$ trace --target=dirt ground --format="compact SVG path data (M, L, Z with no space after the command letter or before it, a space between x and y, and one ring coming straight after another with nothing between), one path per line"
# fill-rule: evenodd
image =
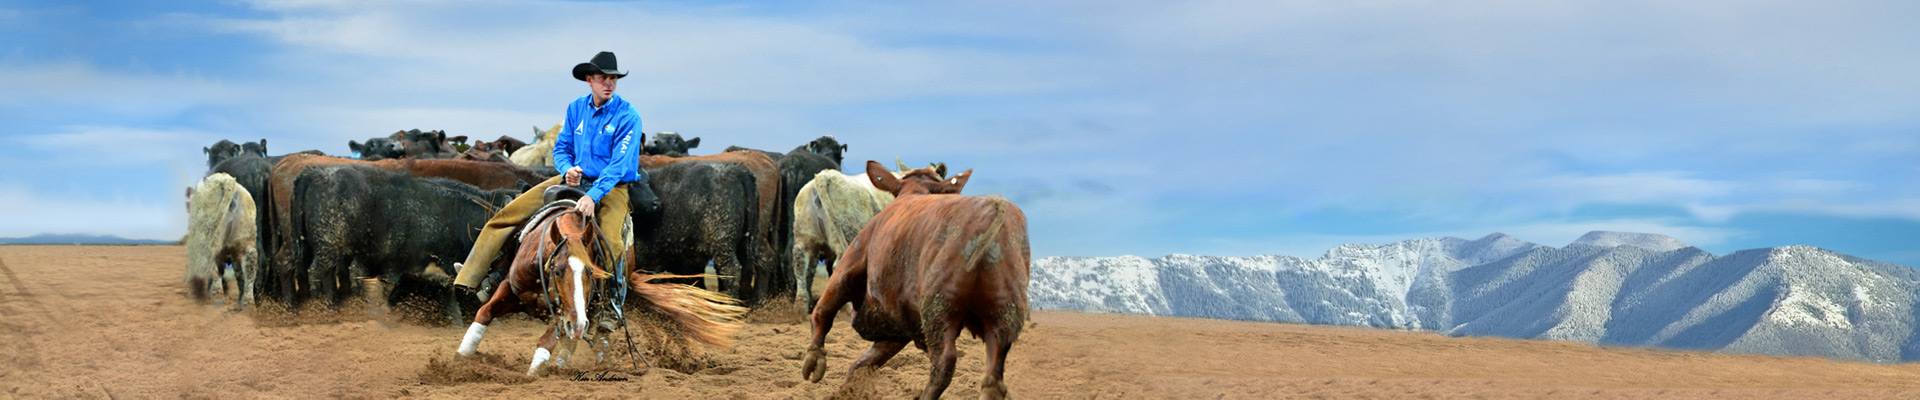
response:
M523 373L543 324L517 316L495 323L472 360L453 356L465 326L372 322L364 311L236 312L190 300L181 281L185 251L173 246L0 246L0 397L37 398L445 397L686 398L746 399L912 397L925 384L928 360L912 347L877 372L846 386L846 368L867 346L841 319L829 340L829 373L819 385L800 379L800 356L810 332L791 311L758 313L729 349L712 350L683 370L597 368L526 378ZM1053 399L1183 398L1920 398L1920 363L1889 365L1824 360L1608 348L1571 343L1447 337L1430 333L1315 326L1037 311L1032 324L1010 354L1007 379L1013 397ZM978 340L968 340L948 398L975 398L984 361Z

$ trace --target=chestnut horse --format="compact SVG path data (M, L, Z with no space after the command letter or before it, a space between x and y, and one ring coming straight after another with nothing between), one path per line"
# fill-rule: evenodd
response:
M573 201L561 200L540 211L519 230L519 244L503 281L488 302L479 309L458 350L463 357L474 354L487 326L497 317L517 312L549 320L552 326L539 339L528 374L538 376L562 334L575 342L589 335L589 307L620 307L618 299L601 299L614 297L606 284L615 274L600 267L610 257L596 250L605 242L598 240L597 226L576 210ZM662 275L630 273L627 280L633 290L634 308L657 315L693 340L717 347L729 345L729 336L740 328L739 317L747 310L725 295L681 284L649 283L654 280L668 278L696 278L704 276Z

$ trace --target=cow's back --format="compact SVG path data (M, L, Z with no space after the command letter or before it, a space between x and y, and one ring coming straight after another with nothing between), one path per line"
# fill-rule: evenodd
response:
M894 200L894 196L873 187L864 174L850 176L836 171L821 171L807 187L814 190L808 198L796 199L796 223L823 225L821 231L831 249L837 253L846 251L849 243L870 220ZM804 206L807 217L813 221L802 221L800 214Z
M855 321L856 330L867 324L873 329L882 326L922 326L928 318L939 318L974 328L1009 329L1015 337L1026 318L1030 254L1024 213L1001 196L917 195L898 198L868 223L846 255L865 259L868 300ZM892 332L917 339L921 332ZM860 319L872 319L864 325Z

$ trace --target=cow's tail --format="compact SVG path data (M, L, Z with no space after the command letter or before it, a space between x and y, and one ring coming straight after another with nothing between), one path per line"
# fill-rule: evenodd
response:
M990 255L997 258L1005 256L1004 252L1013 250L1000 248L997 244L1001 241L1010 203L1000 199L988 199L992 219L987 228L976 235L967 242L963 250L967 262L963 267L970 270L976 267L986 257Z
M287 199L288 217L283 231L281 246L288 250L282 262L282 271L288 275L280 278L283 284L292 286L280 288L285 293L301 293L297 288L312 284L306 279L313 272L308 270L312 264L310 257L312 253L310 246L307 229L306 207L321 206L302 202L314 184L310 179L300 179L297 174L291 181L293 186ZM305 301L291 294L288 299L296 302Z
M734 299L725 294L676 283L651 283L655 280L674 278L703 278L711 276L706 274L693 275L649 274L635 272L629 278L633 293L640 301L630 303L650 314L660 317L677 335L676 339L696 341L715 347L729 347L732 335L742 327L740 320L747 310Z
M986 274L998 274L1006 271L995 266L982 266L983 261L994 264L1002 263L1004 257L1026 257L1024 249L1004 247L1007 241L1009 215L1020 212L1011 203L997 196L989 196L987 200L992 218L987 228L968 240L963 250L966 262L961 269L981 278ZM1028 312L1024 291L1026 283L1020 282L1020 293L1000 293L1017 297L1001 298L993 302L991 310L979 310L990 316L983 316L983 327L988 332L981 332L993 340L1003 340L1010 342L1017 339L1024 327ZM1003 276L995 279L1007 279Z

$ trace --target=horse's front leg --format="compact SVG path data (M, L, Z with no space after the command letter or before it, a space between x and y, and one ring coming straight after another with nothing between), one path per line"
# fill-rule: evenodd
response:
M495 317L518 311L519 304L512 294L512 290L495 290L491 299L477 310L474 319L462 341L458 351L461 356L470 356L477 351L477 346L487 328ZM507 285L504 285L498 289L508 289Z
M528 371L528 375L536 377L540 376L541 368L552 356L552 350L558 342L558 338L556 329L550 327L538 341L536 349L533 355L532 361Z

